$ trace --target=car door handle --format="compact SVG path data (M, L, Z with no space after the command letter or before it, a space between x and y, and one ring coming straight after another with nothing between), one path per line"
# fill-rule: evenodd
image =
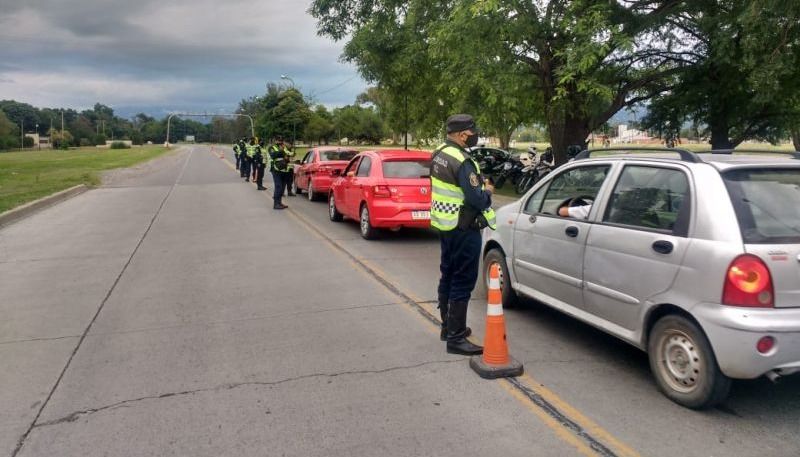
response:
M565 234L570 237L577 237L579 233L579 231L578 227L574 226L570 226L565 229Z
M656 252L662 254L669 254L673 251L674 247L673 243L669 241L664 240L660 240L652 243L652 249Z

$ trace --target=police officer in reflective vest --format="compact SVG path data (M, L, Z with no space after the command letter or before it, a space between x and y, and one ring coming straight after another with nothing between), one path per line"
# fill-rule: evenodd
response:
M495 214L491 208L491 197L494 187L481 176L478 164L464 148L476 146L479 131L472 117L466 114L458 114L449 117L446 124L447 140L433 152L431 164L431 225L440 232L441 252L440 268L441 276L438 288L438 304L442 320L441 339L447 341L447 353L470 355L482 354L483 348L466 340L472 332L466 324L469 299L478 277L481 237L480 231L485 227L496 228Z
M267 155L264 149L264 144L263 140L260 140L256 147L255 155L254 156L255 178L257 185L257 190L263 190L267 189L263 186L263 181L266 164L267 160L266 159Z
M273 197L274 202L273 209L284 209L289 207L282 203L282 198L285 188L284 182L287 171L288 160L282 136L277 136L274 144L269 147L270 169L273 179L273 186L274 188Z
M246 153L246 147L245 138L241 138L238 142L239 148L239 165L240 177L245 178L247 175L245 169L247 160Z
M294 166L293 161L295 156L295 152L293 147L286 147L285 150L287 158L287 170L284 176L284 183L286 190L286 196L296 196L292 190L292 184L294 177Z
M245 149L242 154L241 173L241 177L245 178L245 182L249 182L250 171L252 163L252 156L255 152L252 146L254 143L254 139L251 138L250 143L245 145Z
M233 149L236 165L236 170L240 170L240 157L241 151L240 147L239 142L234 142Z

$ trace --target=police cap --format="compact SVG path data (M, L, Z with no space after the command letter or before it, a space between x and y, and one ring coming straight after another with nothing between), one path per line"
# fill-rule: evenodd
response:
M472 130L474 132L478 132L479 130L472 116L468 114L456 114L449 117L446 122L446 127L447 133L459 132L468 130Z

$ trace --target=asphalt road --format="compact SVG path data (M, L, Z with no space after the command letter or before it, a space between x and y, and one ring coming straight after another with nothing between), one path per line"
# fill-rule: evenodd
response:
M286 197L290 211L272 211L270 197L238 179L221 147L198 146L181 150L138 172L119 174L111 183L0 230L0 409L0 453L13 456L276 455L314 456L437 455L800 456L800 377L788 378L778 386L762 380L735 383L730 399L720 408L699 413L676 406L657 392L644 353L536 303L505 312L511 353L525 365L526 375L515 382L482 380L469 369L466 358L446 354L433 322L438 246L436 235L425 231L390 232L379 241L362 241L355 222L328 222L325 203ZM470 324L481 336L486 302L478 295L470 308Z

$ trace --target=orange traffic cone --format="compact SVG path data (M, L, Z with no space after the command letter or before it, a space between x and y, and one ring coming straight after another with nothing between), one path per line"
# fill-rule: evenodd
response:
M499 281L499 264L493 264L490 269L486 325L483 355L473 356L470 360L470 365L482 378L491 379L506 377L514 377L522 375L524 370L522 364L512 358L509 354L506 338L505 325L502 304L502 294Z

